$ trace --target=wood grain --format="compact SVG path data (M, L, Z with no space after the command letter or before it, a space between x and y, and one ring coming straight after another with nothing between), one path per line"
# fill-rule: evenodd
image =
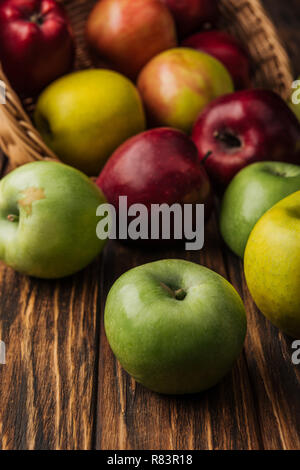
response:
M95 414L96 372L98 341L98 298L100 261L98 261L81 273L68 279L51 282L31 279L16 273L1 264L0 271L1 298L0 305L0 337L5 342L7 351L6 366L0 366L0 390L1 402L0 449L87 449L92 447Z
M254 394L256 398L256 404L261 430L264 448L271 450L276 449L300 449L300 403L299 399L300 385L300 367L292 364L291 357L293 351L291 345L293 340L281 333L265 319L256 307L249 294L244 276L241 261L228 253L229 278L242 296L244 300L248 316L249 326L245 349L247 363Z
M257 310L251 299L245 283L241 262L227 250L220 239L215 218L206 227L205 249L198 253L180 251L148 252L111 242L107 246L102 256L84 271L68 279L51 282L29 279L0 264L0 339L5 341L7 349L7 364L0 367L0 449L275 449L300 449L300 368L291 364L291 340L278 332ZM103 314L106 295L116 278L131 267L165 257L185 258L208 266L226 277L233 283L244 299L248 316L248 335L243 353L230 374L218 385L208 392L188 397L161 396L150 392L134 382L121 368L109 348L103 326ZM300 0L263 0L277 26L295 65L295 76L300 73Z

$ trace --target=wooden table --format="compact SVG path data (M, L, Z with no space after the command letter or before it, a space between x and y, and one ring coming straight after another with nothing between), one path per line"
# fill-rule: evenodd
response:
M30 279L0 265L0 337L7 345L7 364L0 366L0 449L271 449L300 449L300 366L293 366L291 360L291 340L280 333L265 320L255 307L250 297L244 280L241 262L226 249L219 236L216 221L212 220L207 226L205 248L200 252L145 253L110 242L101 257L82 272L68 279L50 282ZM132 380L117 363L108 345L103 328L103 310L107 293L116 278L131 267L165 257L185 258L205 265L225 276L232 282L244 299L248 316L248 333L244 351L232 372L217 386L208 392L183 398L159 396L146 390ZM263 0L278 27L295 65L295 73L300 74L300 0Z

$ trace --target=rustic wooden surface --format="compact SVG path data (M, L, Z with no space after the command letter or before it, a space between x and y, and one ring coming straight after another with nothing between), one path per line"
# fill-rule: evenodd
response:
M0 366L0 449L271 449L300 449L300 367L291 364L291 340L280 333L265 320L255 307L245 285L241 262L226 249L219 236L215 219L207 225L205 248L199 253L174 252L164 253L146 253L111 242L107 246L102 256L82 272L66 280L51 282L29 279L0 264L0 339L6 342L8 364ZM217 386L208 392L184 398L159 396L146 390L135 382L122 370L110 351L103 329L103 310L107 293L115 279L128 268L163 257L182 257L205 265L225 276L234 284L244 299L248 315L248 333L244 351L232 372ZM295 76L300 73L300 0L263 0L265 5L277 26L295 65Z

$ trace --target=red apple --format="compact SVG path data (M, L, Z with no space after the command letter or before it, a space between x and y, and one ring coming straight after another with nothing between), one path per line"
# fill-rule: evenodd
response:
M152 204L161 204L165 203L169 205L176 203L182 204L187 203L191 204L204 203L206 218L210 214L212 203L210 183L205 170L198 157L197 150L191 139L179 130L168 128L158 128L141 133L128 140L115 151L98 177L97 184L101 188L107 199L118 211L119 196L127 196L128 206L136 203L145 205L149 211Z
M218 16L218 0L160 0L166 4L174 16L178 32L180 37L185 37L200 28L204 23L214 23Z
M5 72L14 89L18 92L26 95L38 93L48 84L60 76L68 72L72 66L74 55L74 45L72 31L63 7L53 0L5 0L0 2L0 58Z
M300 125L297 119L284 101L275 93L268 90L257 89L241 91L220 97L207 106L196 121L192 134L192 138L198 148L200 160L204 163L206 169L216 187L221 191L229 183L236 173L246 166L254 162L269 160L270 161L282 161L300 164ZM208 152L212 153L207 156Z
M153 57L159 53L177 44L175 24L171 14L167 8L157 0L102 0L96 4L89 17L86 28L86 37L90 46L103 60L108 62L112 67L134 80L142 67Z
M249 88L250 86L250 62L248 54L235 38L225 32L219 31L206 31L194 35L185 40L182 44L184 47L188 47L205 52L213 56L223 63L233 78L236 89Z

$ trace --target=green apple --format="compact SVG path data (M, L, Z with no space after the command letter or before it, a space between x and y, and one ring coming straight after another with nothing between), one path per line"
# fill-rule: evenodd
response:
M61 163L44 161L25 164L10 173L1 180L0 187L0 259L16 270L29 275L42 278L57 278L66 276L74 273L85 267L96 256L101 252L105 242L96 237L96 225L99 220L96 216L96 208L105 201L103 194L89 178L79 171Z
M92 176L96 176L115 149L128 138L144 130L145 126L145 117L141 100L136 88L128 79L113 71L96 69L76 72L61 78L52 83L40 96L38 100L34 117L36 126L46 143L62 161L79 169Z
M295 114L299 121L300 121L300 103L298 104L294 104L293 102L289 102L289 105L291 109Z
M160 393L173 394L195 393L212 387L229 371L242 349L246 331L246 317L243 303L234 288L220 275L202 266L183 260L162 260L134 268L122 275L110 289L105 308L105 327L107 338L114 353L126 371L133 376L135 380L152 390Z
M191 49L182 47L167 50L153 58L142 70L138 78L137 84L145 105L151 125L160 126L165 126L178 128L186 132L190 132L195 121L199 114L211 101L220 96L234 91L233 81L229 73L222 63L208 54Z
M273 324L292 337L300 338L300 191L297 191L272 207L256 224L249 238L245 252L245 275L250 292L256 304L261 311Z
M243 258L246 245L250 234L256 223L262 215L280 200L297 191L300 190L300 166L279 162L259 162L246 167L237 174L228 187L224 195L222 202L220 216L220 227L222 235L225 241L235 254Z

